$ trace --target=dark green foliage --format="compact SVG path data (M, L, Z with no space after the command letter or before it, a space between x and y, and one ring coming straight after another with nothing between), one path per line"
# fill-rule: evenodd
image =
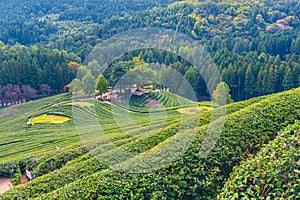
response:
M234 167L238 165L251 154L255 154L260 151L261 147L275 138L279 130L293 122L300 117L298 111L300 107L299 102L300 102L299 89L279 94L266 99L247 108L232 114L225 118L225 126L219 139L213 150L203 159L199 150L199 145L201 146L206 133L206 127L199 128L199 133L195 142L180 160L166 167L161 170L145 174L127 174L120 171L104 171L75 182L43 197L44 199L63 198L102 198L106 197L115 198L164 198L187 199L208 199L216 197ZM85 190L80 190L84 186Z
M64 166L67 162L85 154L88 151L84 148L80 148L72 150L64 151L41 162L37 165L34 171L34 175L36 176L40 176L51 172Z
M21 173L25 173L26 170L32 171L33 169L37 167L37 166L40 161L39 159L34 156L29 156L24 158L19 161L19 165Z
M141 2L137 0L115 1L104 0L102 1L90 0L85 3L79 0L72 1L70 0L54 1L40 0L42 1L27 0L20 2L14 2L5 0L0 2L0 7L3 12L0 13L0 29L3 30L0 34L0 39L6 43L13 44L17 42L25 45L29 45L38 43L43 44L50 42L50 46L62 47L60 45L65 45L78 43L84 46L84 43L93 43L85 34L95 34L96 30L98 30L99 26L95 26L95 31L94 28L88 27L93 30L77 30L76 22L83 26L86 22L91 23L102 23L108 19L113 18L110 24L115 25L118 18L125 15L132 14L138 11L148 9L157 6L164 6L171 2L175 1L173 0L145 1ZM56 19L61 22L71 20L76 23L65 24L61 24L78 31L70 35L70 32L63 37L59 37L61 29L60 25L55 23ZM53 14L58 16L52 16Z
M276 137L274 141L271 141L268 145L264 146L256 156L252 156L247 160L243 162L240 166L234 168L234 170L229 179L226 183L222 191L223 191L218 197L218 199L253 199L251 198L260 199L277 199L281 198L286 199L300 199L300 165L299 160L300 154L299 150L300 146L300 136L299 138L300 125L298 121L294 126L290 126Z
M0 163L0 177L8 177L12 178L15 174L19 172L19 166L18 162L6 162L4 163Z
M51 3L44 1L34 4L31 0L27 0L18 6L13 2L2 2L0 6L5 7L0 25L4 30L0 37L7 44L13 44L17 41L23 44L46 44L52 48L64 49L70 52L75 52L83 61L94 45L104 39L126 30L142 27L160 27L173 29L197 39L201 45L205 45L222 73L224 81L229 85L233 99L237 101L294 88L299 86L299 53L299 38L298 34L300 21L297 0L288 1L284 0L268 2L263 0L253 2L225 1L177 2L165 7L173 1L147 1L142 3L138 1L129 1L119 2L105 0L97 3L93 1L84 3L76 0L71 2L67 0L61 2L57 1ZM42 81L56 91L61 91L64 84L71 82L65 65L55 59L46 63L34 62L29 59L22 62L17 60L5 59L4 66L8 65L2 74L7 74L0 79L7 84L19 84L24 82L36 88ZM129 60L138 55L147 62L156 62L168 65L184 74L189 70L190 64L177 56L170 53L147 49L141 51L131 52L125 57ZM115 64L105 75L111 85L115 84L133 65L123 62ZM207 99L208 93L204 82L198 77L191 77L188 72L188 77L192 79L191 83L199 99ZM31 69L26 75L38 78L23 81L20 70L18 66L23 66L27 72L28 65ZM188 47L184 46L179 50L188 56L189 52ZM49 76L41 75L39 68L43 70ZM288 66L290 70L284 81L285 73ZM275 26L276 30L271 29L267 28ZM178 66L179 62L184 66Z
M31 46L33 47L27 47L19 45L13 46L5 46L0 50L1 54L0 59L0 87L1 85L0 99L13 100L17 100L20 98L24 98L28 99L33 98L36 96L43 96L55 93L61 92L66 84L70 83L76 74L76 68L68 67L68 62L72 61L73 59L78 61L79 58L73 54L69 54L64 51L52 50L41 47Z
M26 157L18 161L16 161L4 162L0 163L0 177L3 177L12 178L12 182L14 185L18 185L20 182L22 174L24 174L26 170L32 171L37 165L37 158L33 156L28 156L30 157Z

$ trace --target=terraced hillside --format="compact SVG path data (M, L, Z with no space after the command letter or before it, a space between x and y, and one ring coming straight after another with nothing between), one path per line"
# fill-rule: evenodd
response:
M57 146L64 146L66 149L70 143L71 147L74 142L79 142L80 140L75 130L74 120L70 120L63 124L56 124L46 123L29 125L31 120L42 115L63 115L71 118L78 113L84 115L83 117L97 116L100 120L106 120L110 123L111 119L116 115L120 115L125 112L130 112L119 106L107 103L91 101L89 102L71 102L71 96L64 94L31 102L30 102L0 110L0 134L1 139L0 152L0 161L2 162L8 159L16 160L27 155L34 155L39 156L52 150ZM159 99L165 98L167 99L161 102L164 104L170 104L173 108L174 117L179 104L172 103L176 97L171 94L158 96L154 95ZM115 129L109 123L107 132L118 133ZM142 109L142 107L135 107L135 110ZM131 112L132 115L137 115L137 112Z
M181 107L198 107L198 103L187 101L185 105L179 105L177 95L164 92L149 95L151 99L134 97L130 101L130 109L114 104L89 100L83 101L71 102L69 95L62 95L23 104L0 111L0 116L4 116L0 122L0 177L13 178L14 189L0 195L1 199L115 199L208 199L216 197L220 192L234 168L251 155L256 155L264 145L276 138L277 132L300 118L300 88L287 92L261 97L238 103L231 104L222 108L186 114L179 111ZM57 115L62 115L72 119L62 124L46 123L27 125L28 120L41 114L48 116ZM184 141L185 138L194 138L188 149L171 162L167 162L170 157L177 155L178 149L173 149L172 143L177 140ZM101 127L104 134L99 136L97 127L75 123L78 119L88 123L92 118L101 122ZM140 173L127 173L123 171L129 169L139 172L150 166L143 166L151 160L152 165L162 165L161 168ZM160 103L163 109L150 113L146 106L150 99ZM220 136L216 137L208 131L211 126L217 126L225 123ZM19 184L19 180L26 170L30 171L33 179L23 184ZM210 127L212 113L219 109L226 109L228 115L215 117ZM204 150L209 147L210 143L204 143L210 140L217 140L215 147L203 157ZM199 106L209 108L211 104L205 103ZM134 122L129 124L129 117ZM197 127L192 127L196 121ZM82 134L77 135L78 129Z
M221 199L225 199L230 197L234 197L239 199L244 198L251 199L249 198L264 199L300 199L300 193L299 187L300 179L300 150L299 152L300 144L300 124L298 120L295 124L288 127L276 137L274 141L263 147L257 156L249 158L248 160L244 162L238 167L237 166L226 183L222 194L217 198Z

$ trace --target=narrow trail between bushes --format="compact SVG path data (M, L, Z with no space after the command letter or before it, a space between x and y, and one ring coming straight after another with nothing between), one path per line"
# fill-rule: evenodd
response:
M11 179L7 178L0 178L0 194L1 194L11 189L11 186L8 184L11 183Z

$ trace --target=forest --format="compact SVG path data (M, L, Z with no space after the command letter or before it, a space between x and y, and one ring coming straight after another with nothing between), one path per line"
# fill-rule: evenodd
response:
M0 35L2 42L0 69L1 73L1 85L28 85L39 91L41 85L49 85L53 94L63 92L63 87L69 83L75 76L76 71L67 67L68 63L72 61L82 65L86 57L96 44L114 35L127 30L143 27L158 27L176 30L189 36L205 46L220 69L224 81L229 85L233 99L237 101L290 89L299 86L300 76L299 57L300 53L299 18L299 1L269 1L261 0L241 2L220 0L210 1L131 1L101 1L100 5L91 0L87 1L39 1L27 0L18 5L13 2L2 2L0 6L5 7L8 14L1 16L0 28L4 30ZM130 68L135 68L129 64L134 56L138 56L147 63L157 63L174 68L187 78L193 86L200 100L204 97L209 95L201 76L194 72L191 65L179 57L168 52L162 52L157 49L147 49L124 56L124 60L118 66L123 68L123 74ZM114 84L115 80L111 80L114 66L104 74L110 85ZM23 51L27 48L25 56L17 58L15 51ZM13 75L12 71L16 72L24 70L23 77ZM190 47L183 47L182 50L188 53ZM22 44L29 47L21 47ZM53 75L45 77L49 73ZM37 77L33 81L31 77ZM43 56L43 60L38 59ZM193 73L193 77L188 75Z
M154 200L177 199L189 200L226 199L236 200L257 199L300 200L300 6L300 0L12 0L1 0L0 6L0 199L75 199L85 200L98 199L148 199Z

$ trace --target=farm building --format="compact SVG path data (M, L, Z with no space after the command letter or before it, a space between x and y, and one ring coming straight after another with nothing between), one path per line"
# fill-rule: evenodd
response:
M133 96L137 96L140 97L146 94L143 92L145 91L139 90L138 89L136 90L132 93Z

